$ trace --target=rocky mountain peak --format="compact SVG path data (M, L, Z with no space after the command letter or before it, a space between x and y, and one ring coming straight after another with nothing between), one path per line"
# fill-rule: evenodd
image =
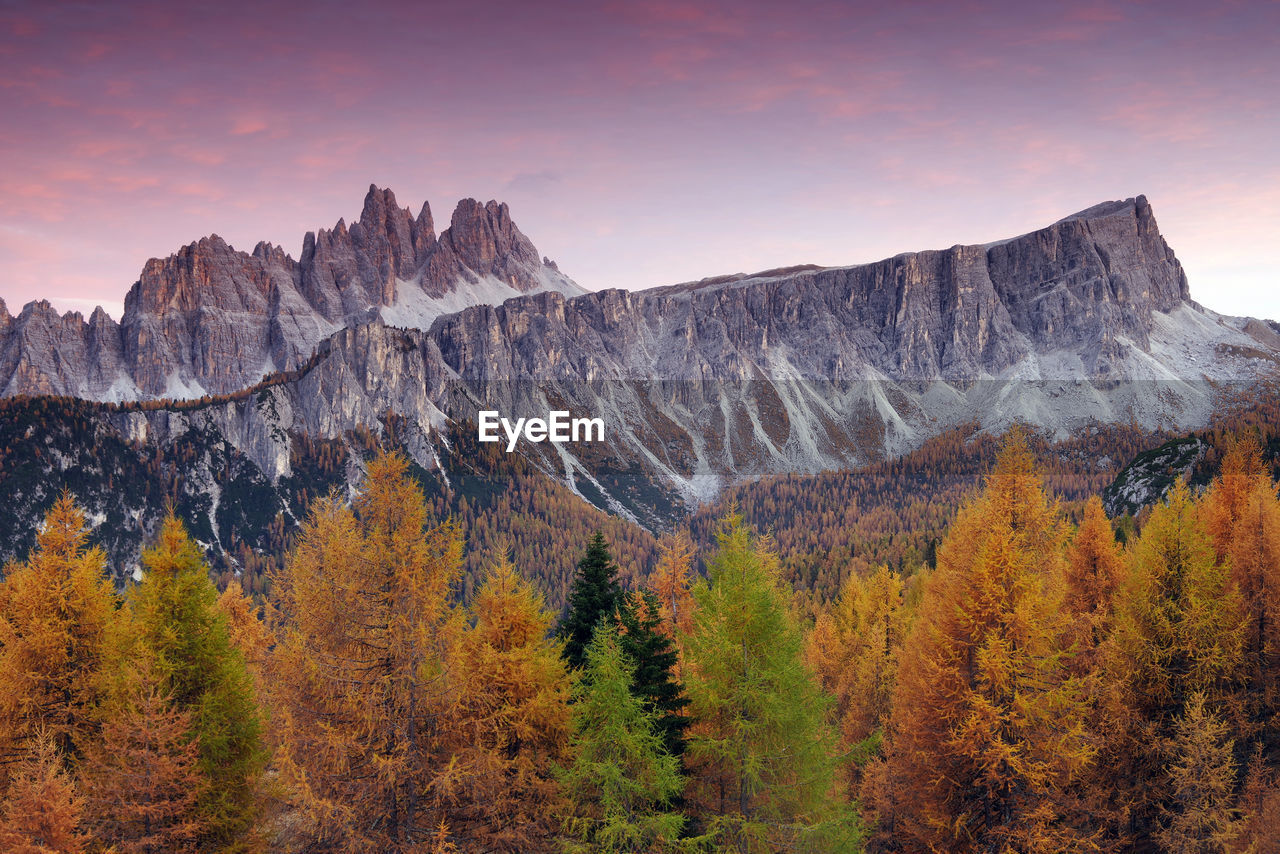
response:
M444 283L461 278L474 283L484 278L492 278L521 292L537 291L547 283L541 272L550 265L544 265L533 243L514 225L507 205L492 200L483 205L474 198L460 200L453 213L450 226L439 236L439 251L432 254L422 278L423 289L432 294L439 294Z
M429 204L424 203L417 215L399 205L393 192L370 184L358 220L307 233L297 262L280 247L263 240L249 254L235 249L215 233L193 242L167 257L149 259L126 296L121 323L85 323L79 315L64 322L48 304L27 308L22 323L0 314L0 352L0 393L62 393L92 397L186 397L229 392L251 385L269 371L289 369L307 361L317 343L347 324L364 322L381 310L389 313L388 320L402 326L423 326L443 312L549 287L579 294L582 290L556 270L544 267L530 241L516 228L505 205L460 205L446 245L438 241ZM36 331L58 328L57 336Z

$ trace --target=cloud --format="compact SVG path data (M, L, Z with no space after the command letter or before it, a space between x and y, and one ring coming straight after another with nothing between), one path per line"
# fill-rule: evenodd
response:
M504 184L504 189L514 192L521 192L536 193L545 191L562 182L562 176L558 171L547 169L537 171L517 173Z

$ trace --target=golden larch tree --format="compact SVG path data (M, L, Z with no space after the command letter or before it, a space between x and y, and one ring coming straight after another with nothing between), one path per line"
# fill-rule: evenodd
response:
M247 667L258 683L261 692L263 667L272 642L270 630L261 618L252 598L244 594L239 580L232 578L217 600L218 609L225 616L231 644L243 655Z
M682 530L665 536L659 541L659 556L650 580L650 586L658 599L663 626L672 638L689 631L692 625L694 602L692 591L693 572L692 563L696 550L687 532Z
M1243 678L1247 681L1244 726L1246 743L1262 747L1264 761L1271 767L1280 766L1280 630L1280 502L1255 438L1245 437L1232 444L1223 459L1220 474L1209 487L1201 503L1202 518L1220 561L1229 565L1231 579L1240 595L1245 612L1242 655Z
M1125 567L1124 557L1101 501L1097 496L1091 496L1085 504L1082 520L1067 550L1066 571L1067 595L1066 603L1074 612L1087 620L1090 636L1089 641L1095 645L1109 633L1110 615L1114 593L1123 579Z
M282 782L291 788L293 812L287 825L310 851L406 852L425 842L440 818L429 800L433 782L449 766L442 737L453 702L444 667L453 610L448 597L461 568L461 535L454 523L430 523L421 490L408 472L408 460L390 452L368 462L364 485L350 506L334 495L315 502L273 587L283 622L267 665L276 689L275 722L281 744L278 756Z
M52 506L27 562L8 566L0 593L0 760L13 761L37 732L49 736L72 768L85 744L97 735L96 707L101 697L101 672L106 632L115 608L115 599L107 578L105 553L99 548L86 548L87 532L85 516L65 491Z
M900 650L907 627L907 613L902 600L902 580L884 565L864 580L851 573L839 597L829 610L819 615L807 643L806 656L826 691L837 699L835 712L841 735L841 751L849 757L844 766L848 798L853 798L861 781L861 766L877 752L881 728L889 715Z
M882 832L894 835L909 850L1058 852L1088 849L1088 832L1073 810L1069 789L1091 762L1093 751L1085 725L1086 709L1082 686L1069 667L1074 622L1063 604L1065 526L1057 505L1046 496L1025 441L1017 433L1005 445L981 495L961 508L938 552L938 566L925 591L919 615L903 649L888 735L886 774L896 790L892 802L881 804Z
M85 805L64 765L61 753L52 736L41 733L30 740L22 757L12 770L11 782L0 809L0 850L10 854L81 854L87 850L88 835L81 830Z
M447 771L436 783L435 791L445 805L448 825L464 851L536 852L552 849L564 800L554 774L555 767L568 761L572 680L561 655L561 643L548 638L553 619L540 596L513 566L506 551L500 553L466 613L469 627L459 633L448 660L448 672L458 699L451 721L453 752Z
M1155 836L1166 854L1228 854L1244 829L1242 819L1234 806L1236 777L1233 753L1234 740L1230 738L1228 725L1205 706L1204 695L1195 692L1187 699L1185 711L1176 723L1168 767L1170 803L1165 807L1165 816Z
M1191 495L1184 482L1178 480L1163 503L1155 508L1130 552L1131 566L1115 600L1113 631L1104 651L1104 755L1098 767L1107 769L1105 789L1128 820L1119 831L1136 844L1150 838L1162 813L1171 807L1167 765L1177 724L1191 695L1199 694L1209 712L1231 722L1240 719L1240 674L1245 625L1243 604L1226 568L1219 562Z
M199 770L199 742L191 737L191 713L176 706L157 680L153 664L146 657L128 668L106 704L102 738L88 748L81 775L87 813L97 841L122 854L183 854L194 851L208 826L198 806L209 781Z

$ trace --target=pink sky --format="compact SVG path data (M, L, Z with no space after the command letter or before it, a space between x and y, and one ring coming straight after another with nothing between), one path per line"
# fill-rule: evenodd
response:
M1193 297L1219 312L1280 316L1280 2L903 3L598 2L310 3L2 3L0 15L0 294L11 310L42 296L63 307L118 306L145 261L214 231L246 251L262 238L298 254L304 232L356 217L369 182L393 188L404 206L429 201L441 229L461 196L504 200L535 245L587 288L640 287L804 262L832 265L871 261L903 251L993 240L1030 230L1102 200L1148 194L1164 233L1189 273Z

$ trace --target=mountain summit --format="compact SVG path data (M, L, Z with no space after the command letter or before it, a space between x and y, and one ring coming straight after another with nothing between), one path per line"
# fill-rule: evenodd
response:
M149 260L126 297L124 315L118 325L99 310L86 322L79 313L58 314L47 301L29 302L15 318L0 303L0 395L55 394L100 400L197 397L209 393L228 393L258 382L266 373L292 369L305 362L319 342L345 326L379 317L394 325L424 327L441 314L526 293L550 290L573 296L585 291L541 258L529 239L516 227L505 204L464 199L457 206L450 225L437 237L428 204L416 215L398 205L393 192L370 185L358 222L306 234L298 261L270 243L259 243L251 253L239 252L215 234L189 244L167 258Z

